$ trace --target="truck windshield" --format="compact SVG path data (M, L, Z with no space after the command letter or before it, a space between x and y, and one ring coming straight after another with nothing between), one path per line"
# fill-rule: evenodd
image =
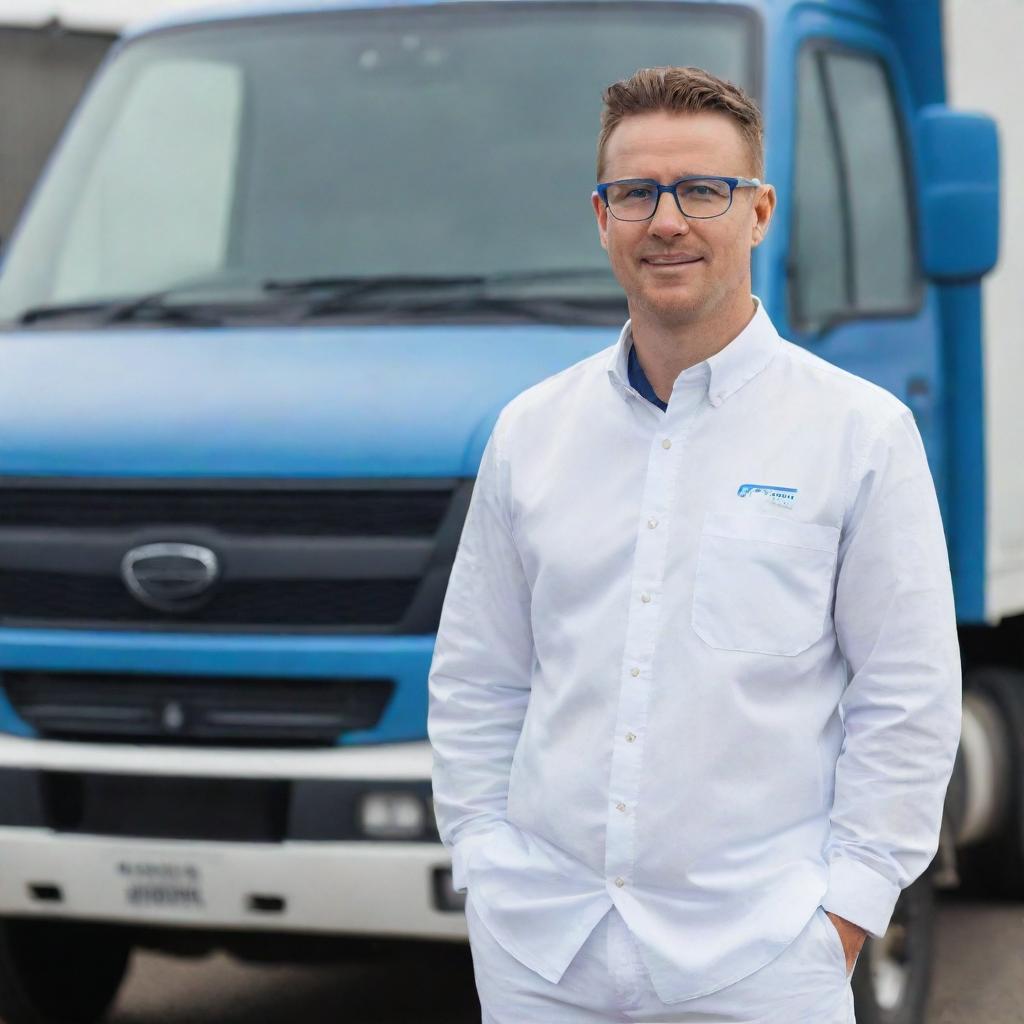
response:
M272 312L282 297L330 283L382 278L495 278L502 294L606 302L622 298L599 241L590 206L602 89L644 65L702 65L754 92L751 20L737 9L682 3L451 4L267 16L168 28L131 40L117 51L92 88L15 236L0 273L0 320L13 323L31 310L92 309L152 296L188 295L211 303L245 299ZM394 299L394 289L362 290L364 305L368 294ZM321 300L328 314L345 306Z

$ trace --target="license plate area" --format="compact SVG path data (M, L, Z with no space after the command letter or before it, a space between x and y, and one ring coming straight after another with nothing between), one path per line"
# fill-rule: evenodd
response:
M156 857L150 854L139 856L119 856L113 867L116 880L122 891L125 905L132 910L193 910L201 912L206 909L206 879L203 865L193 859L184 860Z

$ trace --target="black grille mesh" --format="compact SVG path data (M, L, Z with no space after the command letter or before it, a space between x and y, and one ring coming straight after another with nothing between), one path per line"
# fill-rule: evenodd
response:
M94 742L171 743L274 746L333 745L343 732L375 727L393 694L394 682L389 679L294 679L26 671L4 672L4 690L15 711L43 737Z
M252 626L370 627L392 624L401 619L416 592L418 580L284 580L223 582L207 605L186 614L155 611L135 601L119 578L43 572L0 571L0 615L23 620L72 620L78 623L110 622L128 625L152 624L213 627Z
M451 500L451 489L380 488L341 490L197 489L192 490L43 488L7 487L0 491L0 527L20 526L31 527L123 528L149 526L200 525L233 533L320 536L431 536L438 528Z

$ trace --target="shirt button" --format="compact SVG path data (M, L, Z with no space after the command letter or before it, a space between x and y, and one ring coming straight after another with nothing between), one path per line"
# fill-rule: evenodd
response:
M633 742L637 738L635 733L631 732L627 732L625 737L628 742Z
M616 804L616 808L620 811L624 812L626 810L626 806L624 802L620 802Z
M655 518L651 518L647 520L647 525L649 529L654 529L658 524L658 520Z
M651 600L651 596L649 593L645 592L641 594L641 601L644 603L649 603Z
M634 667L629 671L633 677L637 677L640 673L640 669L638 667Z
M666 438L662 440L662 446L665 450L671 448L672 443L670 439Z
M625 884L625 880L618 876L615 880L615 885L622 888Z

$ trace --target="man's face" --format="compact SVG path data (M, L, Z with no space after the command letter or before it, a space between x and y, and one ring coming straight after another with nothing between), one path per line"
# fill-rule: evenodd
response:
M666 325L694 323L727 308L740 294L746 302L750 293L750 251L764 236L776 200L772 187L736 188L731 206L724 215L706 220L683 218L671 194L662 194L654 216L646 221L620 221L612 217L596 192L592 197L602 245L608 252L612 270L626 293L633 317L639 309ZM684 113L659 111L625 117L614 129L606 145L603 181L648 177L666 184L687 175L754 176L751 156L738 126L728 115L716 112ZM664 256L682 256L690 262L661 265L652 261Z

